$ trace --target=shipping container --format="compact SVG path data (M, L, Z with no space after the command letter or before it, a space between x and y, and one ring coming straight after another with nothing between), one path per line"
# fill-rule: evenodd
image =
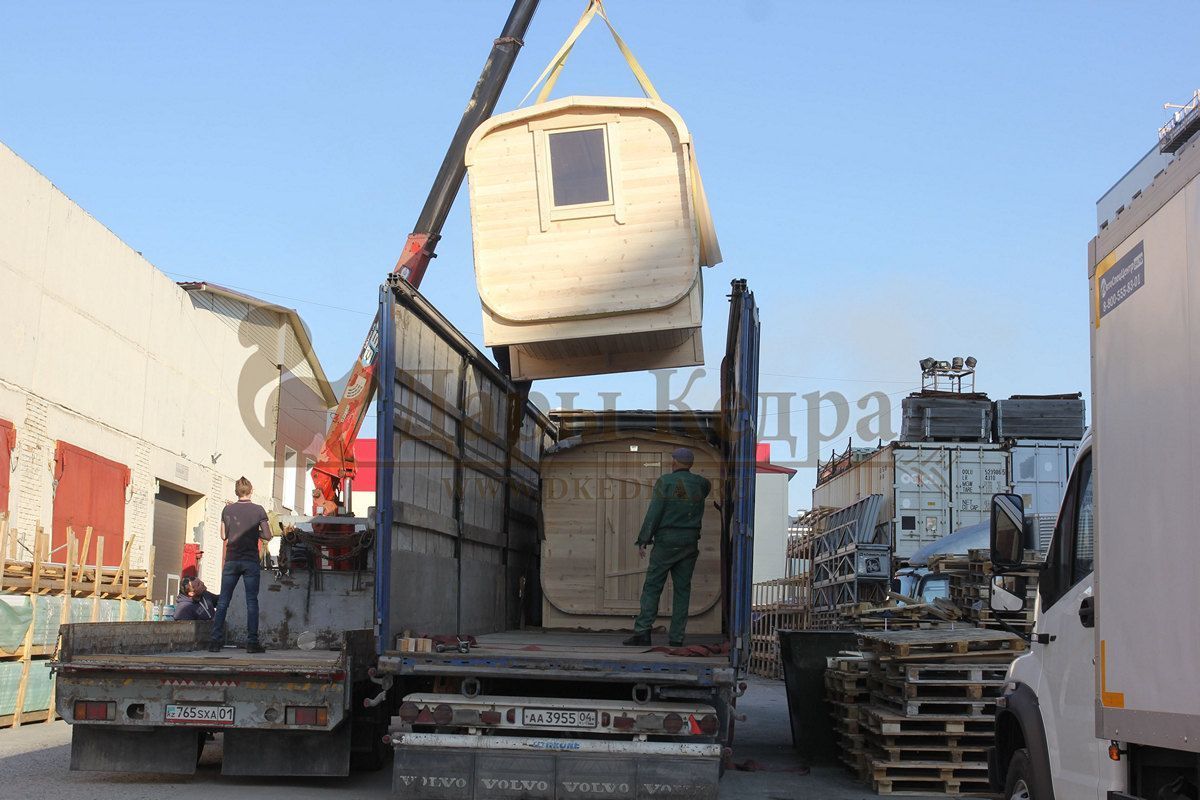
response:
M963 527L986 519L992 494L1004 491L1007 481L1007 452L998 445L975 443L922 443L892 442L816 487L813 494L813 508L842 509L872 494L882 494L880 522L897 558L905 558L923 546L936 541Z
M1040 440L1019 440L1010 447L1008 484L1010 491L1023 497L1026 516L1033 520L1032 541L1028 543L1030 547L1043 553L1047 550L1078 446L1079 440L1044 441Z

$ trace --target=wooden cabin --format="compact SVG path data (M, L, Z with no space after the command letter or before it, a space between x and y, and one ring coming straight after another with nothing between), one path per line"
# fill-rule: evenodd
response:
M671 469L671 452L685 445L695 452L693 471L708 478L714 484L702 523L699 558L693 576L688 629L688 635L721 633L721 515L711 501L719 498L720 454L716 448L693 439L658 433L617 431L586 436L576 445L557 448L542 458L542 509L544 532L541 571L543 599L542 625L547 628L602 630L629 629L638 611L648 560L639 559L636 540L651 499L655 480ZM672 603L672 585L668 582L660 600L658 625L669 625Z
M702 301L701 267L720 263L720 255L689 132L679 114L662 102L641 98L569 97L492 117L474 132L466 152L469 181L477 286L482 301L485 344L509 347L513 378L532 379L699 365L704 362L701 343Z

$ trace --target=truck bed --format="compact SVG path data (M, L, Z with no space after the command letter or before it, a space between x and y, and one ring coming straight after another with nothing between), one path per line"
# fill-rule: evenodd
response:
M136 623L84 623L67 625L62 627L62 646L57 663L58 669L85 671L115 671L125 673L183 672L204 673L248 673L311 676L324 676L346 671L353 647L334 650L326 648L308 650L297 647L270 649L263 653L251 654L241 648L227 647L214 654L207 650L211 627L209 622L140 622ZM361 649L369 649L369 631L360 636L345 635Z
M630 680L640 675L662 682L706 685L733 682L728 655L692 657L674 656L650 647L626 647L621 642L631 634L627 632L605 633L531 629L508 631L477 636L477 645L465 654L456 651L441 653L419 653L385 652L380 663L399 674L516 677L518 672L533 677L592 680ZM689 637L688 644L719 645L720 637Z
M124 672L176 670L195 672L225 672L230 671L311 674L333 672L344 668L343 653L339 651L290 649L286 650L271 650L258 654L249 654L242 649L226 648L218 653L211 653L205 648L180 652L153 652L135 655L116 653L96 652L72 658L69 663L71 668L89 669L118 668Z

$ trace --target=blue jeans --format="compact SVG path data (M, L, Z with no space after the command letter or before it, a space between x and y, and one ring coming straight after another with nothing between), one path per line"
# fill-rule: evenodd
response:
M212 633L212 643L221 645L224 639L226 615L238 582L243 579L246 598L247 614L247 645L258 644L258 595L260 583L260 564L255 560L233 560L225 562L222 572L221 588Z

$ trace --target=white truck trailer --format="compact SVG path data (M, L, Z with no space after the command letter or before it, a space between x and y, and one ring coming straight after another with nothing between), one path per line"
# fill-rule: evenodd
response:
M1156 174L1136 168L1113 190L1127 199L1112 219L1103 218L1089 251L1093 431L1080 448L1039 583L1032 649L1013 663L997 715L995 746L990 762L993 787L1010 799L1059 800L1170 800L1198 797L1200 784L1200 625L1193 616L1200 607L1200 491L1200 428L1194 423L1200 400L1200 144L1167 135L1163 149L1176 157ZM997 569L1020 562L1022 510L1021 497L1006 494L993 499L992 556ZM1181 127L1200 122L1193 107ZM1165 158L1156 152L1147 157L1161 165Z

